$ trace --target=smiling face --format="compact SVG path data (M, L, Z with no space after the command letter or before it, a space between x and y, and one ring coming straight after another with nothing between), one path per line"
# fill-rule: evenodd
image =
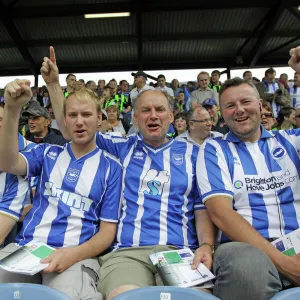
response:
M71 147L72 146L83 148L88 152L95 146L95 134L97 130L97 127L101 121L101 114L98 113L96 104L91 100L83 100L85 99L78 100L76 95L72 94L68 99L65 108L65 122L69 135L72 141Z
M159 91L150 91L152 90L143 92L138 98L134 112L134 121L143 137L146 143L154 147L158 147L167 142L168 140L166 136L168 131L168 129L173 120L173 114L169 107L167 98L165 94Z
M242 85L230 87L225 90L220 97L220 104L222 115L226 123L232 132L239 138L244 141L254 142L260 138L260 127L261 117L260 110L261 104L260 100L252 87L247 84L240 84Z
M275 123L275 117L274 119L272 111L264 107L262 107L261 116L261 123L266 130L271 130Z

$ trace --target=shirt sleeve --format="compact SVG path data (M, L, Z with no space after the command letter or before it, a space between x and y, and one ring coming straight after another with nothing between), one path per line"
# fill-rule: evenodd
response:
M219 106L219 95L215 90L211 90L213 91L213 97L216 101Z
M19 220L22 214L23 209L26 203L28 190L28 184L27 180L23 177L5 173L1 173L0 178L0 185L2 182L5 186L2 196L0 194L0 213L13 219L17 221Z
M47 148L51 146L52 145L44 144L40 144L28 151L19 152L24 158L26 162L27 166L27 177L32 177L39 176L42 170L44 159L44 153L46 152Z
M199 150L196 168L197 183L200 195L203 203L210 198L214 196L220 196L229 198L233 199L234 191L229 168L220 144L215 141L210 141L206 143L204 150L203 148Z
M196 91L193 91L191 94L190 99L190 103L194 101L197 101L198 100L196 96Z
M111 158L110 161L111 161L110 165L109 174L107 180L107 185L105 193L103 197L100 215L100 219L103 221L114 222L118 222L120 215L120 206L121 208L120 202L122 186L122 168L120 164L115 160Z

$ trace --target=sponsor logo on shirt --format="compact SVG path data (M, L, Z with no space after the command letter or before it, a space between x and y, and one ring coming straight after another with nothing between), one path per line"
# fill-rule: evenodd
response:
M237 189L241 189L243 186L243 182L239 180L238 180L234 182L234 187Z
M274 159L281 159L286 155L286 151L285 149L281 147L278 147L272 150L272 155Z
M158 171L154 169L151 169L147 171L147 173L143 179L140 190L142 192L146 195L158 196L162 195L165 183L168 183L169 181L170 176L169 176L167 171Z
M67 173L66 178L69 182L76 182L78 179L80 174L80 170L74 169L72 169L70 168Z
M172 158L173 161L175 165L179 165L183 164L184 159L183 154L184 153L178 153L180 154L173 153Z

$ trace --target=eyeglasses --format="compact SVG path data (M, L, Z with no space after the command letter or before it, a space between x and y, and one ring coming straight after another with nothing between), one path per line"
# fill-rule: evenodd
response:
M189 120L197 123L208 123L212 122L212 119L205 119L203 120Z
M272 118L273 118L273 114L271 112L269 113L263 113L262 112L261 117Z

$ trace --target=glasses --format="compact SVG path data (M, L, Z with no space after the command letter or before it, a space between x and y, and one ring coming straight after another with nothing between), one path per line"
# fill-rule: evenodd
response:
M197 123L208 123L212 122L212 119L205 119L203 120L190 120Z
M273 114L271 113L263 113L262 112L261 117L272 118L273 118Z

